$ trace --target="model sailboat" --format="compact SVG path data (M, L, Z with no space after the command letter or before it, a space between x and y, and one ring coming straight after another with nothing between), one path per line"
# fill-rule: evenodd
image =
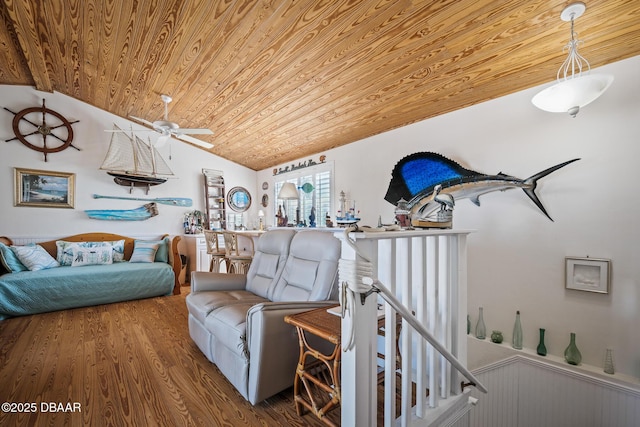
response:
M117 184L130 187L130 192L136 187L146 187L147 194L150 186L164 183L175 176L167 164L150 142L146 143L132 132L131 135L114 125L114 130L106 156L100 169L105 170L112 176Z

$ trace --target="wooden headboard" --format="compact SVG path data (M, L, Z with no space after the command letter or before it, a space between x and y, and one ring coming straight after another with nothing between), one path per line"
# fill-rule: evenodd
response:
M69 236L49 241L41 242L37 243L44 248L52 257L57 258L57 248L56 241L61 240L72 242L93 242L112 241L125 240L124 249L124 259L129 260L133 252L135 238L109 233L94 232L90 233L86 233ZM171 246L169 252L169 264L171 264L174 274L174 286L173 295L180 294L180 287L179 276L181 271L182 265L178 250L178 243L181 239L180 236L174 236L171 240ZM161 240L170 235L166 234L160 237Z
M124 253L124 259L129 260L132 254L135 240L136 239L116 234L95 232L91 233L86 233L69 236L50 241L41 242L37 243L44 248L52 257L56 258L57 254L57 250L56 241L62 240L72 242L95 242L112 241L125 240Z

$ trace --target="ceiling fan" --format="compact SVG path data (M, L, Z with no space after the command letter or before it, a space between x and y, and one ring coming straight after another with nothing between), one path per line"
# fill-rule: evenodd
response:
M147 125L152 127L153 130L161 134L157 141L156 145L161 145L168 141L171 136L175 137L205 148L212 148L213 144L188 136L191 134L211 135L214 132L205 128L181 128L177 123L169 121L168 116L168 104L172 101L171 97L165 94L160 94L161 98L164 104L164 119L152 122L135 116L129 116L133 119Z

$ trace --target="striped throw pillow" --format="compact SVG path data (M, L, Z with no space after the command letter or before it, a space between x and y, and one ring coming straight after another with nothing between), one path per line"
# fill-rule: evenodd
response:
M130 262L135 263L151 263L155 261L155 256L161 243L155 242L147 242L139 240L134 240L134 250L130 260Z

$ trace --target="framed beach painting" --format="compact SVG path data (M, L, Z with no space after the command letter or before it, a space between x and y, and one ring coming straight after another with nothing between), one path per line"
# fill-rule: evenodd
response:
M71 173L15 168L15 206L29 207L74 208L75 180L75 174Z
M566 275L565 284L565 288L570 289L600 293L609 293L610 278L611 270L611 260L593 258L565 257L565 264Z

